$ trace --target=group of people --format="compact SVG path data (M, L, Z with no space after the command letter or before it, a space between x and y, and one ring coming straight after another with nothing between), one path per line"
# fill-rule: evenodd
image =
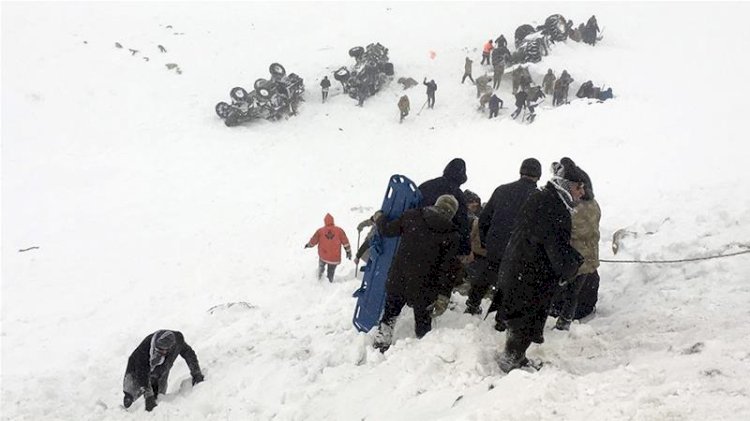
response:
M401 236L388 274L384 311L374 339L374 347L384 352L391 347L393 328L404 306L413 307L416 337L421 338L432 329L432 320L447 311L453 290L466 281L469 285L465 314L483 315L482 299L492 297L488 313L495 312L495 329L506 333L505 348L498 362L504 372L531 364L525 354L531 343L543 343L543 327L549 315L557 316L555 329L568 330L573 320L582 318L594 311L598 286L598 255L600 208L595 199L590 177L569 157L552 164L552 177L542 188L537 187L543 170L540 162L532 157L521 162L518 180L497 187L486 204L482 205L478 194L460 188L467 180L465 163L460 157L450 161L441 176L422 183L419 187L422 198L421 207L405 211L399 218L390 221L379 211L357 226L358 231L373 226L353 261L367 260L370 239L375 229L382 236ZM319 238L320 277L323 265L340 263L340 248L344 248L351 259L349 244L343 231L326 215L326 226L317 231L313 238ZM326 255L332 247L339 256Z
M431 321L448 309L452 290L467 278L470 285L465 313L483 314L481 303L494 286L495 290L489 312L496 312L495 326L498 331L506 331L507 341L498 365L505 372L530 364L525 354L532 342L543 343L543 328L549 314L558 315L555 329L568 330L573 318L581 318L594 310L590 298L582 305L589 310L582 316L578 308L581 292L595 281L598 289L598 252L600 209L595 200L589 176L568 157L552 164L553 176L543 188L536 188L543 168L537 159L531 158L522 161L519 180L498 187L483 208L477 194L459 189L467 181L465 162L457 158L449 163L442 176L428 181L419 186L423 199L421 208L409 210L397 219L389 221L377 211L368 223L360 224L359 230L372 223L382 236L401 236L400 243L388 274L385 309L374 339L374 346L384 352L390 347L396 319L406 304L414 308L415 334L419 339L431 330Z

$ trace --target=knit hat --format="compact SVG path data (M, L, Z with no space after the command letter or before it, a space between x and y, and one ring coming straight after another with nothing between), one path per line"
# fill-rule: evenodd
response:
M447 214L452 218L456 214L459 205L457 200L454 196L446 194L447 195L442 195L437 199L435 203L435 207L441 210Z
M560 163L553 163L553 169L556 176L560 177L569 181L580 183L585 183L587 178L584 174L573 161L573 160L567 157L561 159Z
M163 331L157 338L155 342L155 347L161 349L172 349L176 342L174 333L171 331Z
M464 192L464 194L467 203L474 203L481 204L481 200L479 196L475 193L470 190L466 189Z
M541 177L541 164L537 159L533 158L526 158L522 163L520 170L520 174L532 177L537 178Z

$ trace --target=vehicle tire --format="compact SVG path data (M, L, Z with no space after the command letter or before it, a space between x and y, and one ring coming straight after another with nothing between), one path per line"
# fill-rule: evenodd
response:
M256 91L257 95L261 98L265 100L269 99L271 96L271 91L266 87L262 87Z
M528 24L520 25L516 30L514 34L515 44L518 49L523 40L530 34L536 32L536 29L532 26Z
M248 94L246 90L244 88L240 87L234 87L230 92L230 96L233 100L238 101L242 101L246 100Z
M254 82L253 86L256 91L260 89L260 88L267 87L269 83L269 81L263 78L259 78Z
M341 67L341 68L334 72L334 79L340 82L342 82L349 78L350 73L349 72L345 67Z
M388 76L393 76L394 74L394 68L393 63L387 62L386 63L382 63L382 71Z
M360 57L361 57L364 52L365 51L363 47L359 46L355 47L354 47L349 50L349 55L354 58L356 59Z
M229 116L232 111L232 107L228 104L225 102L220 102L215 106L215 110L217 114L220 118L225 119Z
M269 71L272 76L280 78L286 75L286 71L284 67L284 66L279 63L272 63L269 67Z

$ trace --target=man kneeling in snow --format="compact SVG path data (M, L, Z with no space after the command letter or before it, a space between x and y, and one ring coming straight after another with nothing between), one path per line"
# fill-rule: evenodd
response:
M150 411L156 406L156 395L161 394L166 394L169 373L178 354L184 358L190 370L193 386L204 380L195 352L185 341L181 331L159 330L152 334L148 335L133 352L129 358L123 384L124 397L123 404L126 408L130 407L134 401L144 394L146 402L145 410Z
M450 294L457 273L461 268L461 264L457 257L459 242L459 234L452 220L459 206L455 197L451 195L441 195L433 206L408 210L395 220L388 222L380 210L372 216L379 233L385 237L402 236L389 271L386 287L386 299L385 308L375 340L374 346L383 353L390 347L393 327L403 307L408 304L414 308L415 330L417 338L421 338L431 330L431 319L443 313L448 306Z

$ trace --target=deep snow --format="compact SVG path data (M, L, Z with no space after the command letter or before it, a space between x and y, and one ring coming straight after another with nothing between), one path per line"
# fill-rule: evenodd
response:
M532 155L547 165L563 156L571 156L592 176L603 215L601 253L603 259L670 259L744 250L750 237L750 191L743 183L749 155L745 128L748 85L743 80L750 39L749 4L537 3L2 3L2 419L203 419L240 420L467 419L743 420L750 418L749 255L680 265L602 264L597 316L565 333L546 329L546 343L532 346L528 354L548 362L538 374L516 371L504 377L493 360L505 341L489 322L462 314L464 298L454 294L457 307L435 321L435 330L417 342L409 310L397 324L395 345L384 356L368 347L368 337L352 328L354 264L344 261L333 285L315 280L316 252L301 248L329 211L354 241L356 224L378 208L389 176L400 172L419 182L439 175L448 160L460 156L468 163L468 187L486 200L497 185L515 180L521 160ZM542 109L533 126L477 113L474 86L459 83L466 54L475 59L474 76L478 76L481 44L503 32L509 41L518 24L540 22L557 12L579 23L595 12L606 37L599 45L557 44L542 62L529 68L538 84L547 68L567 69L576 80L570 94L585 80L613 87L617 99L601 104L578 101L556 109ZM152 414L144 414L142 400L126 411L121 406L122 377L128 356L145 335L159 328L179 329L197 352L207 380L193 389L180 386L190 375L179 360L171 376L170 390ZM422 85L408 91L413 113L399 126L396 102L402 92L396 82L360 107L334 89L329 104L319 104L319 79L349 61L348 48L375 41L388 46L397 77L434 78L438 84L436 108L415 115L425 98ZM304 78L308 91L299 116L275 123L260 121L229 129L212 112L233 86L250 86L274 60ZM611 237L621 227L641 234L627 239L616 256L611 255ZM242 300L254 306L207 312L214 305ZM504 80L500 97L510 106L510 83ZM166 70L165 63L177 63L184 73Z

